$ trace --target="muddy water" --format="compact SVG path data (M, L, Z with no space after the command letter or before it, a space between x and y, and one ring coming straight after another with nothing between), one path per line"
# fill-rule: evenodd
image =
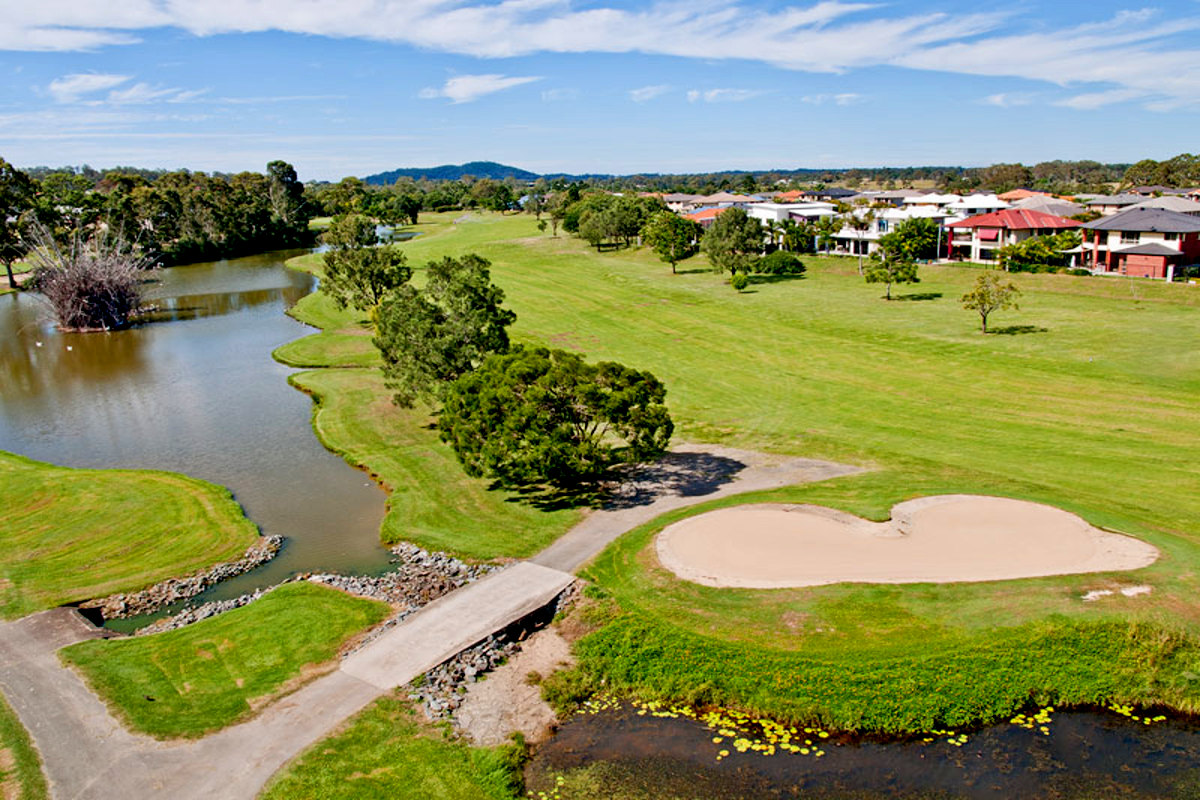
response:
M312 399L287 384L289 369L271 359L272 349L314 331L284 315L286 310L315 287L312 277L284 268L288 252L166 269L147 295L160 310L155 321L112 333L65 334L56 330L42 301L34 294L0 295L0 448L48 462L77 467L153 468L180 472L229 487L262 532L288 537L282 554L267 566L213 589L205 599L233 596L301 571L322 570L367 573L384 570L388 553L377 543L385 496L368 477L325 449L312 434Z
M987 800L1018 798L1200 798L1200 726L1174 719L1147 727L1106 711L1078 711L1054 714L1046 735L1008 723L970 734L963 746L955 746L940 738L928 743L919 740L889 743L832 738L821 742L826 755L819 758L782 752L768 757L756 752L737 753L728 742L713 744L714 731L691 719L639 716L633 708L621 708L572 718L537 752L530 768L530 787L558 797L682 798L712 800L767 798L964 798ZM569 779L557 796L553 791L554 776L565 773ZM591 772L586 781L569 776L580 768ZM730 748L729 756L717 760L719 749Z

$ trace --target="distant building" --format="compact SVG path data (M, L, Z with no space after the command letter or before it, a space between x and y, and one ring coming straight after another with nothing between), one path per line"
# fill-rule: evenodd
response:
M805 201L834 202L848 200L859 195L859 192L839 187L827 187L823 189L813 189L801 191L798 199Z
M1031 190L1023 188L1018 188L998 195L999 199L1008 203L1014 203L1031 198L1040 197L1052 198L1054 196L1049 193Z
M734 206L730 206L718 207L714 206L683 214L683 218L691 220L699 224L702 228L706 229L710 227L718 216Z
M1131 193L1125 193L1117 195L1097 195L1086 201L1087 207L1091 210L1097 211L1106 216L1114 214L1145 200L1143 195Z
M1062 217L1072 217L1083 213L1087 210L1083 205L1054 197L1055 196L1038 194L1026 198L1013 203L1013 208L1023 208Z

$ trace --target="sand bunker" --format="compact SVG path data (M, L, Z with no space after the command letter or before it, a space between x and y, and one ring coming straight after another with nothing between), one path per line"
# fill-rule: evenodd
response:
M812 586L843 582L885 583L974 582L1093 572L1130 570L1148 566L1158 558L1158 549L1138 539L1097 529L1077 516L1053 507L1005 498L949 494L896 504L890 522L874 523L846 513L818 506L762 504L736 507L710 512L670 525L657 536L659 562L683 579L718 587L773 588Z

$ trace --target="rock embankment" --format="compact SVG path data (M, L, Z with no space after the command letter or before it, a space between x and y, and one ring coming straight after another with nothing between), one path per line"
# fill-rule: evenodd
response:
M578 596L578 581L562 593L548 606L514 623L431 670L412 684L409 698L422 704L430 719L449 719L457 725L454 714L463 703L467 686L480 679L520 650L522 643L534 632L547 626L559 612L567 608Z
M105 619L124 618L151 613L165 606L197 596L211 586L249 571L274 558L282 546L283 538L279 536L263 537L248 549L243 557L236 561L222 563L182 578L169 579L137 592L115 594L104 598L86 601L79 606L85 609L98 609Z
M329 586L357 596L383 601L393 606L398 612L360 642L360 647L423 606L499 568L491 565L472 565L442 552L429 552L407 542L391 548L396 557L394 569L380 576L351 576L336 574L300 574L286 581L304 580ZM177 629L253 602L274 587L269 587L231 599L208 602L156 621L136 631L134 635L146 635Z

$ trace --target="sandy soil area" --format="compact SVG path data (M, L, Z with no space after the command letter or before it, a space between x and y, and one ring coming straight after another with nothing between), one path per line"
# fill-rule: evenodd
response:
M1077 516L1053 507L1005 498L963 495L947 495L917 499L894 506L890 522L874 523L843 512L817 506L762 504L722 509L678 522L664 529L656 539L659 562L683 579L710 586L754 588L802 587L843 582L885 583L978 582L1054 575L1139 569L1156 561L1158 549L1138 539L1097 529Z
M459 725L477 746L494 746L506 742L513 731L521 731L529 742L537 742L546 738L557 720L554 712L542 698L540 686L528 683L529 672L537 672L543 677L574 662L568 643L552 627L533 634L523 645L519 652L481 681L470 685L465 699L455 715Z

